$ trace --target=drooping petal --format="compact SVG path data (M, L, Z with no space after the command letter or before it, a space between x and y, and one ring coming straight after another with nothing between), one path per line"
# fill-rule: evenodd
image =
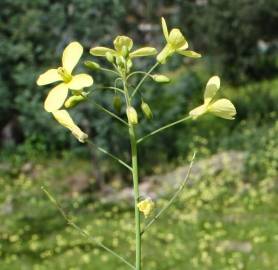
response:
M141 57L147 56L154 55L158 52L157 51L155 48L151 47L144 47L142 48L141 48L137 50L136 50L129 54L130 58Z
M70 130L75 137L82 143L84 143L88 137L88 135L81 130L74 122L69 114L66 110L56 110L58 111L54 111L53 114L54 118L63 126Z
M83 48L81 44L77 42L72 42L66 47L63 53L62 60L62 64L64 69L65 68L67 72L71 74L72 71L78 62L81 57L83 52Z
M205 104L209 104L216 94L220 87L220 78L217 76L212 76L207 83L204 95L204 102Z
M52 112L57 110L61 108L68 94L68 87L65 83L61 83L52 89L49 93L44 103L44 107L47 112Z
M219 117L230 120L233 120L235 115L236 115L236 110L234 106L230 100L226 99L220 99L208 106L208 111L213 114Z
M203 105L197 107L189 112L189 115L192 116L193 119L197 119L200 116L206 113L207 111L207 106L203 104Z
M117 54L116 53L116 51L112 49L105 47L98 46L100 47L95 47L90 49L90 54L94 55L95 56L104 56L102 57L106 56L107 51L108 52L112 54L113 55Z
M61 76L58 74L57 69L50 69L45 72L46 73L41 74L37 80L36 84L40 86L50 84L54 82L62 80Z
M79 90L83 88L91 86L93 83L93 79L90 75L84 74L73 75L71 82L67 83L68 88L71 89L75 90Z
M167 24L164 18L162 16L161 20L162 28L164 36L167 42L168 42L168 38L169 36Z
M178 50L177 52L182 55L187 57L194 58L200 58L201 56L202 55L198 53L193 51L187 50Z

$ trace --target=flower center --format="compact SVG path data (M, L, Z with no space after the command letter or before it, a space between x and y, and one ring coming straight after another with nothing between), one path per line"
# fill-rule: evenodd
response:
M67 72L65 68L59 67L58 69L58 73L62 78L65 83L69 83L72 79L72 75L71 74Z

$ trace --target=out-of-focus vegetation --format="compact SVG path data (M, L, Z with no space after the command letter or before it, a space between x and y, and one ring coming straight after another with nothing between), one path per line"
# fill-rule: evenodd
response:
M160 47L163 39L160 27L160 16L165 16L171 26L181 26L192 47L204 55L202 59L192 62L178 57L171 59L169 68L161 67L160 71L172 79L171 85L158 85L149 81L143 88L144 98L150 105L154 113L154 119L148 123L140 116L143 125L138 132L142 135L168 122L183 116L200 103L205 83L210 76L216 73L222 78L221 94L232 100L238 111L236 120L230 122L206 116L197 121L180 125L146 141L141 145L140 154L142 176L170 171L179 165L184 165L194 151L198 149L198 160L209 158L212 154L232 150L241 151L246 157L242 170L233 170L235 164L226 164L225 168L216 174L211 174L208 167L203 168L200 177L194 177L175 206L144 237L144 269L178 270L189 269L213 269L230 270L277 269L278 235L277 196L278 146L278 79L277 40L278 2L274 0L237 0L233 1L205 0L146 1L90 0L53 1L47 0L0 0L0 219L0 270L28 269L126 269L115 260L69 228L41 191L42 184L50 189L68 212L75 217L77 223L99 239L131 259L133 254L133 241L132 204L120 201L107 204L99 202L99 198L109 193L110 189L120 190L130 185L129 177L117 164L91 149L77 143L65 129L59 127L43 109L42 103L46 93L35 85L36 76L51 66L57 66L63 48L72 40L78 40L88 49L94 45L109 45L116 34L129 34L138 45L147 44ZM127 160L129 147L126 135L120 126L88 102L75 111L75 118L96 143ZM94 93L94 98L107 107L113 109L110 92ZM110 78L94 72L95 83L106 85ZM165 197L157 199L157 208L163 205L169 196L167 191ZM152 63L136 62L139 66Z

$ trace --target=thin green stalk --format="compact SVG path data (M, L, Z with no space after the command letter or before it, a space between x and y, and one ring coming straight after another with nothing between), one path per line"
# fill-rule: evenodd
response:
M131 73L127 76L126 80L127 80L131 77L137 74L143 74L147 76L152 77L149 73L142 71L136 71Z
M111 87L106 86L104 87L100 87L96 88L96 90L100 89L104 89L113 90L120 92L120 93L124 94L124 90L117 87L114 87L110 86Z
M91 141L89 140L87 140L87 142L90 146L91 145L101 152L107 155L118 162L119 163L131 171L132 171L132 167L130 166L122 160L109 152L101 147L98 146Z
M191 116L186 116L188 117L185 117L181 119L174 122L172 122L155 130L148 134L144 136L137 140L137 144L141 143L141 142L150 137L166 129L183 122L188 120L192 118Z
M57 200L43 187L40 187L49 199L54 205L58 210L66 221L68 225L72 226L72 227L78 231L81 235L100 247L119 259L120 260L130 267L130 268L135 269L135 267L124 258L105 245L101 242L97 240L93 237L86 231L81 228L70 219L61 206Z
M137 92L145 80L150 74L159 64L159 62L156 62L145 75L140 81L134 90L131 96L131 97L135 97L134 96Z
M101 105L94 101L93 102L95 105L97 107L101 110L113 117L124 124L128 126L128 123L124 120L112 112L105 108Z
M169 201L154 217L145 227L142 231L141 234L142 236L150 226L166 211L173 203L183 190L188 179L189 179L190 173L192 168L196 153L194 153L190 163L189 168L186 175L184 179L177 190Z
M108 69L106 68L100 67L99 69L106 72L113 73L113 74L118 76L119 74L113 70Z

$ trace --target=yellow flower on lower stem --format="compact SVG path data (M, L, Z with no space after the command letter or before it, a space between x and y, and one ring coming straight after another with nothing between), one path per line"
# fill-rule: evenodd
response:
M189 114L195 119L202 115L206 113L211 113L219 117L230 120L233 120L236 114L236 110L234 106L230 100L226 99L225 98L214 101L213 100L220 87L220 79L218 76L214 76L209 79L209 80L206 86L205 92L204 95L204 104L195 108L195 109L191 110Z
M138 203L137 206L140 212L144 212L143 213L146 219L148 217L153 210L154 208L154 203L151 198L148 198Z
M44 73L40 75L37 81L37 85L41 86L43 85L47 85L52 83L61 81L61 83L59 84L50 91L44 103L45 110L49 112L53 112L59 110L63 105L68 95L68 90L80 90L93 84L93 78L89 75L83 73L75 75L72 75L72 71L78 62L83 53L83 49L82 45L77 42L71 42L65 49L63 53L62 60L62 66L55 69L49 69Z
M59 110L52 112L52 113L54 117L61 125L70 130L75 137L82 143L83 143L87 140L88 136L88 135L81 130L74 122L69 114L66 110Z

